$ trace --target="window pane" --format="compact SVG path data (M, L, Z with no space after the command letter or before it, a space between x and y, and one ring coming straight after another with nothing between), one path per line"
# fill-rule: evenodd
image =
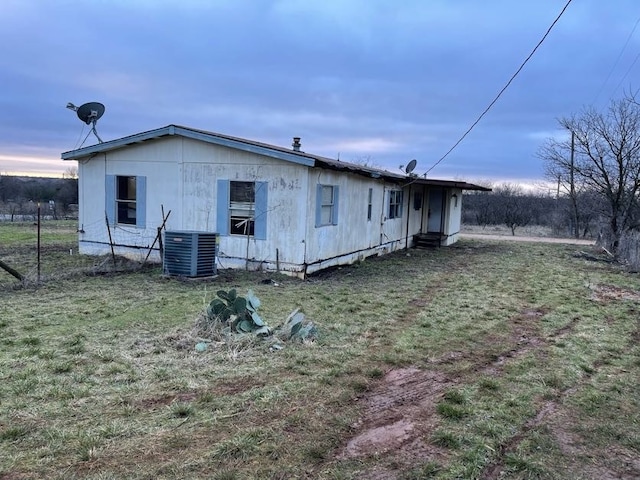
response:
M255 195L255 182L230 181L230 197L229 214L230 224L229 228L230 234L241 235L254 235Z
M390 191L389 204L389 218L396 218L400 217L402 200L402 191Z
M230 202L238 202L255 203L255 182L250 182L230 181Z
M416 192L414 195L414 210L420 210L422 207L422 193L420 192Z
M117 201L117 223L128 224L136 224L136 202L127 202Z
M136 200L136 176L117 176L117 200Z
M234 234L249 235L253 235L253 231L254 221L247 217L231 217L231 233Z
M322 189L322 205L332 205L333 203L333 187L331 186L323 186Z
M321 221L322 225L330 225L332 222L332 206L328 205L326 206L322 206L321 209Z
M116 176L116 223L136 225L136 176Z
M230 219L230 233L237 235L254 235L254 221L250 217L238 216L231 216Z

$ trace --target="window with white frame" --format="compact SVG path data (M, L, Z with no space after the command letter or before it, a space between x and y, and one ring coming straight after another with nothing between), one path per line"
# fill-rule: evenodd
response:
M372 204L373 188L369 188L368 191L368 197L367 216L367 220L371 222L372 216Z
M322 185L321 204L321 224L326 225L332 224L333 204L333 186L327 185Z
M230 218L229 233L237 235L254 235L255 223L255 182L237 181L229 181L229 220Z
M117 216L116 223L123 224L136 225L137 211L137 181L135 176L116 176L116 208Z
M105 177L105 211L109 225L132 225L137 227L144 228L146 223L146 176L136 175L119 175L107 174Z
M402 214L403 192L400 190L391 190L389 193L389 212L388 217L389 219L400 218Z
M268 183L263 181L231 181L227 179L219 178L216 182L216 231L220 236L237 235L250 235L256 240L267 240L268 212Z
M317 184L316 205L316 227L338 224L338 212L339 186L335 185L331 185Z

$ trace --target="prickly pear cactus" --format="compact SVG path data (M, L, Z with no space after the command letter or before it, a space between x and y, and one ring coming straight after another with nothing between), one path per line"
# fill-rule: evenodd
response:
M217 297L211 301L207 309L208 318L212 321L218 321L225 325L229 326L233 332L240 333L253 333L259 336L267 336L271 334L271 330L265 323L257 311L261 303L252 290L249 290L246 297L238 296L236 290L234 289L228 291L220 290L216 293Z

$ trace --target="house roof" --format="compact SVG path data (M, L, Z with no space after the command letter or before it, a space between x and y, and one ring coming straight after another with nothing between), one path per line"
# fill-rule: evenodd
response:
M93 157L97 154L116 150L148 141L171 136L179 136L271 157L301 165L354 173L372 178L379 178L400 184L406 183L474 190L488 191L491 189L461 181L457 181L430 179L416 176L406 176L384 170L332 159L304 152L213 132L186 127L172 124L164 127L62 153L61 158L65 160L79 160Z

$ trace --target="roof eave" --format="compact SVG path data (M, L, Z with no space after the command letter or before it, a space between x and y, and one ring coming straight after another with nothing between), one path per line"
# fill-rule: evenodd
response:
M62 153L60 157L64 160L76 160L99 153L110 151L146 141L175 134L175 127L172 125L165 127L105 142L83 148Z
M248 152L262 155L306 166L315 166L315 159L295 153L290 153L276 149L272 149L265 146L257 145L230 138L224 137L173 125L165 127L90 146L80 149L62 153L61 158L65 160L77 160L93 155L110 151L166 136L179 136Z
M487 187L482 186L461 181L448 180L432 179L419 178L415 178L409 182L412 183L416 183L428 186L437 186L449 188L455 188L463 190L488 191L492 191L492 189Z

